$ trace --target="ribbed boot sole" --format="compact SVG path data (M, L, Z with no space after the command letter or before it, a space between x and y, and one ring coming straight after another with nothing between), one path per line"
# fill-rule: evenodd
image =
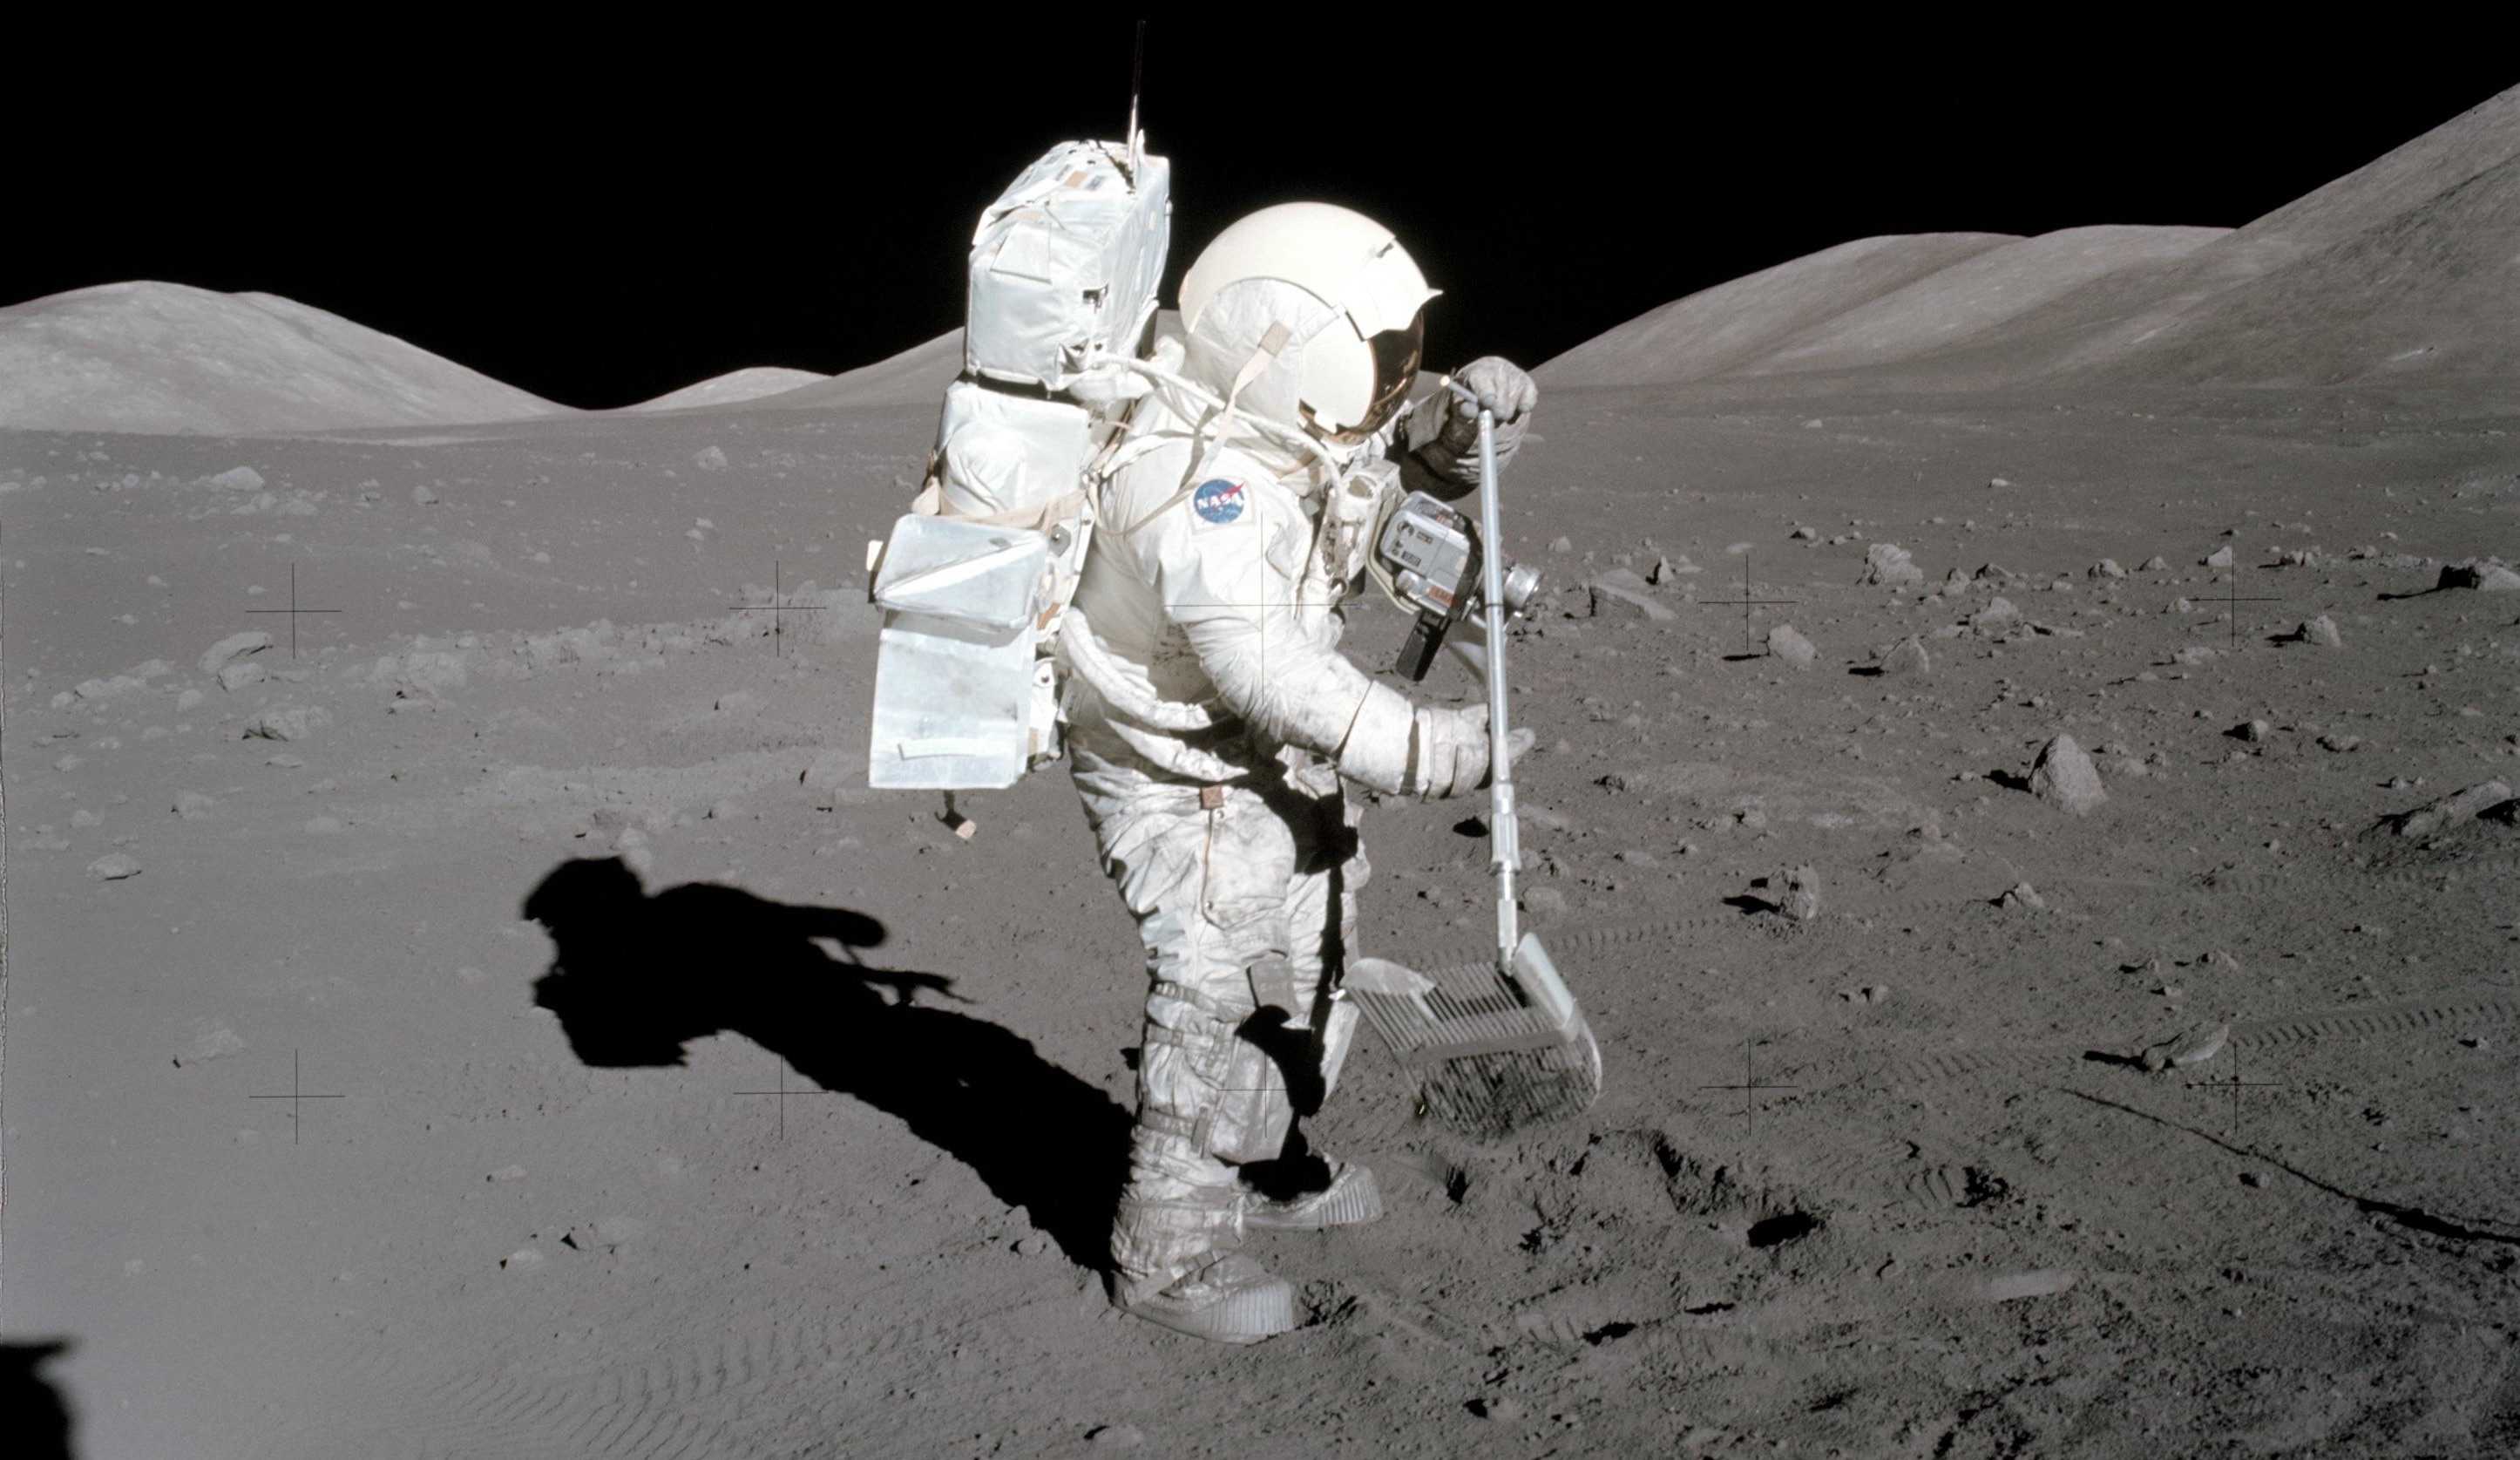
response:
M1122 1310L1141 1319L1186 1335L1216 1342L1247 1346L1295 1328L1293 1288L1280 1281L1258 1289L1237 1293L1214 1305L1196 1309L1175 1308L1158 1300L1137 1306L1124 1306Z

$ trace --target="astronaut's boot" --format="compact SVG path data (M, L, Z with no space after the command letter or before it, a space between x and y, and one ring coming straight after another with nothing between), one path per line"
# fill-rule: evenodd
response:
M1182 1333L1224 1343L1254 1343L1297 1327L1294 1289L1238 1252L1243 1228L1234 1168L1216 1153L1233 1142L1234 1118L1225 1096L1236 1012L1170 981L1158 983L1150 1000L1140 1072L1140 1108L1131 1145L1130 1176L1116 1214L1112 1237L1111 1301L1125 1312Z
M1276 1198L1246 1185L1238 1191L1241 1224L1247 1228L1314 1230L1373 1222L1385 1214L1376 1177L1371 1167L1326 1156L1319 1158L1328 1172L1327 1182L1313 1189Z
M1109 1290L1113 1304L1130 1315L1195 1337L1233 1344L1252 1344L1298 1327L1293 1287L1237 1250L1241 1232L1237 1191L1228 1188L1185 1193L1175 1202L1124 1197L1115 1223Z
M1315 1230L1378 1221L1385 1211L1375 1175L1370 1167L1312 1150L1301 1125L1287 1112L1284 1118L1266 1123L1263 1138L1274 1138L1280 1153L1275 1159L1240 1166L1239 1211L1242 1224L1248 1228ZM1308 1057L1321 1082L1314 1109L1333 1090L1356 1032L1357 1010L1351 1001L1335 1000L1329 1005L1323 1031Z

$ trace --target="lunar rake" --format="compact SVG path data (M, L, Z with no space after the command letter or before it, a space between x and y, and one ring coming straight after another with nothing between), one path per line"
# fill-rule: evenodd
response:
M1420 1111L1473 1136L1499 1137L1532 1123L1571 1117L1589 1108L1601 1092L1602 1072L1598 1047L1579 1007L1536 935L1519 933L1513 881L1520 862L1507 714L1505 609L1493 414L1481 409L1479 437L1491 774L1491 846L1498 889L1497 935L1491 962L1422 974L1387 960L1360 957L1350 965L1341 988L1419 1084ZM1444 386L1474 407L1475 397L1448 380Z

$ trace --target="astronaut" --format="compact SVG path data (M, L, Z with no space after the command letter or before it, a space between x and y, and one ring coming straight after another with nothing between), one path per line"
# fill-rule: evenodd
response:
M1247 1228L1324 1228L1377 1219L1382 1200L1369 1167L1307 1152L1296 1124L1329 1094L1353 1040L1357 1011L1334 993L1356 936L1358 893L1370 872L1346 781L1385 795L1436 799L1485 788L1492 765L1485 705L1426 708L1369 677L1338 651L1342 601L1361 581L1378 513L1411 488L1454 501L1477 489L1476 417L1445 391L1406 406L1418 368L1425 303L1437 296L1390 232L1350 209L1303 202L1266 208L1227 228L1193 263L1181 285L1181 333L1156 350L1197 392L1158 389L1138 403L1104 493L1062 650L1083 665L1066 707L1072 772L1105 870L1140 928L1149 973L1129 1176L1112 1233L1111 1300L1131 1314L1209 1340L1250 1344L1296 1326L1293 1288L1237 1250ZM1495 415L1498 461L1510 457L1539 396L1523 370L1490 356L1456 374ZM1293 1190L1253 1177L1310 1175ZM1529 731L1513 732L1508 753L1528 748Z

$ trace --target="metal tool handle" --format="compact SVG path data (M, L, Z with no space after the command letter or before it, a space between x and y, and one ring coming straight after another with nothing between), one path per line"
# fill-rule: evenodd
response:
M1514 884L1520 863L1518 826L1511 773L1506 671L1506 605L1493 413L1480 404L1475 393L1447 379L1443 385L1466 405L1478 411L1483 616L1487 632L1487 676L1491 760L1491 851L1498 888L1497 951L1499 969L1509 969L1520 940Z

